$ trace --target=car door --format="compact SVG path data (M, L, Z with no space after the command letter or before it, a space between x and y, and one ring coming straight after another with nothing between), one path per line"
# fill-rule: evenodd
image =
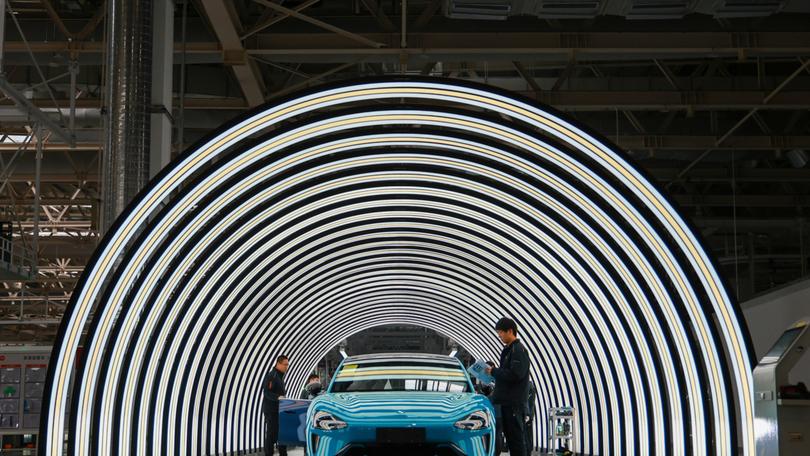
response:
M306 419L307 413L311 400L304 400L282 399L279 404L279 444L293 446L304 446L306 437Z

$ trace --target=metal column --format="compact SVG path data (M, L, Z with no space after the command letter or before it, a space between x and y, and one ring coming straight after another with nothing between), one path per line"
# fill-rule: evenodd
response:
M38 124L35 128L36 145L35 168L35 176L34 183L35 193L34 197L33 232L32 247L33 245L33 257L34 261L32 269L32 274L36 273L36 269L39 265L38 261L39 257L40 216L41 204L41 164L43 156L43 147L44 135L40 126Z
M145 185L149 176L150 117L152 69L152 0L108 0L107 5L107 44L105 101L106 107L102 192L104 196L101 218L101 231L105 232L124 208Z

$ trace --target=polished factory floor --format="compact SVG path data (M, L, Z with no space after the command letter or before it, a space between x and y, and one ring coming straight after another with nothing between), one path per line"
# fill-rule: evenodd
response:
M304 456L304 452L303 448L292 448L288 450L288 456ZM544 456L548 453L540 453L535 451L531 454L534 456ZM262 456L264 453L255 453L249 456ZM505 453L501 453L501 456L505 456L509 454L508 452L503 452Z

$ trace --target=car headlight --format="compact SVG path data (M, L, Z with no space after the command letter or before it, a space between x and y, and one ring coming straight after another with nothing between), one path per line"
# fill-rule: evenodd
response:
M491 420L488 411L482 410L473 413L464 419L456 422L454 426L459 429L472 431L489 428Z
M327 431L344 429L348 426L347 423L336 418L332 414L323 411L315 412L312 422L312 426L313 428Z

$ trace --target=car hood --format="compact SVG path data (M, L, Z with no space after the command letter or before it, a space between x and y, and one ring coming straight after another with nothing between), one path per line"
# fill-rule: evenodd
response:
M325 411L336 414L341 420L372 422L410 421L414 420L427 421L441 421L462 419L477 410L492 410L488 398L478 394L415 392L368 392L366 393L343 393L325 394L316 399L311 406L309 411Z

